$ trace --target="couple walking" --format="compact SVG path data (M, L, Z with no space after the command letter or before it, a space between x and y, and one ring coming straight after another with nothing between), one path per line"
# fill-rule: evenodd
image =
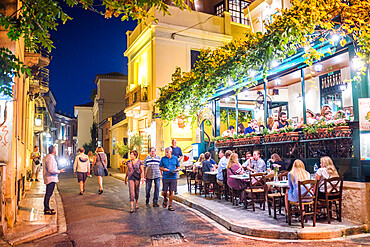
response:
M73 168L74 173L76 174L80 189L80 196L85 192L85 185L87 177L90 175L90 161L89 157L85 153L84 148L79 148L79 154L76 156ZM98 193L101 194L103 193L103 177L107 172L107 158L102 147L98 147L96 150L96 153L93 159L93 163L91 169L94 170L95 165L95 174L98 178L99 185L99 189Z
M156 154L156 150L153 146L150 150L150 154L144 161L144 166L138 158L138 154L136 150L130 152L130 160L127 164L128 170L125 179L125 184L128 184L129 188L130 202L131 206L130 213L134 213L134 202L135 204L135 210L139 209L137 202L139 197L140 180L142 185L146 181L146 203L148 206L149 202L151 189L153 181L155 185L153 199L153 207L159 207L158 203L160 182L162 176L162 188L164 200L162 205L165 209L169 200L168 210L174 211L172 204L174 192L177 191L177 170L179 166L179 162L177 157L172 155L172 148L168 146L165 150L165 156L161 158Z

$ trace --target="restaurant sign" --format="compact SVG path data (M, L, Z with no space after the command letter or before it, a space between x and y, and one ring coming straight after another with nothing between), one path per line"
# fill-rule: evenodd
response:
M370 98L360 98L358 99L359 103L359 119L360 139L360 152L361 160L370 160Z

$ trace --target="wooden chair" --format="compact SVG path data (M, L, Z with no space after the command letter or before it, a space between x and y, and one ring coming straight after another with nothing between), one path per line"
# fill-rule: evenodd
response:
M300 217L301 223L302 228L304 228L304 223L307 219L307 215L313 215L313 226L316 226L316 220L317 198L317 194L318 188L316 180L307 180L303 181L298 181L298 188L299 202L294 202L288 201L287 210L288 208L287 216L288 220L288 224L291 225L291 219L293 214L299 213Z
M227 169L223 169L222 172L223 176L224 192L224 196L226 201L228 201L230 198L230 189L227 183Z
M203 180L203 191L206 198L208 194L209 195L212 197L214 196L216 188L217 183L216 181L216 177L214 176L209 176L210 180L206 181ZM213 190L211 194L210 189L212 184Z
M249 204L248 200L250 200L252 205L253 211L255 211L255 202L259 202L263 210L265 210L265 187L266 181L264 173L256 173L254 174L250 174L249 184L250 184L249 188L244 190L245 191L244 204L245 209L247 209Z
M188 187L188 192L190 193L192 192L192 188L193 186L195 190L196 180L196 173L195 173L191 170L187 169L189 170L184 171L186 172L187 183Z
M197 189L199 189L199 193L201 196L201 194L203 190L203 176L202 171L201 169L197 169L196 173L195 182L195 194L197 194Z
M332 177L334 178L325 179L323 184L325 191L325 197L324 199L318 198L318 209L322 209L326 210L327 217L329 225L331 223L332 213L333 211L336 213L337 219L340 223L341 222L342 210L341 212L342 206L342 198L343 182L344 178L342 177ZM335 210L333 210L333 205L334 203L335 207Z
M279 210L279 214L281 214L281 208L284 207L285 203L284 204L285 198L285 194L283 190L283 188L277 187L270 187L270 189L267 185L265 186L266 192L266 197L268 208L269 215L271 215L271 206L273 209L274 215L274 219L277 219L276 214L278 208ZM278 174L278 179L279 181L283 180L283 177L287 175L283 172ZM266 177L266 182L267 180L267 175ZM273 177L272 179L269 180L273 180Z

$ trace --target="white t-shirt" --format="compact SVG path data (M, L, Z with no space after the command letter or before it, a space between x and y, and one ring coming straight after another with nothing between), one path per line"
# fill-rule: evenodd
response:
M319 168L316 173L316 174L320 176L319 187L319 191L325 193L324 180L325 179L329 179L330 177L330 176L327 171L326 168Z

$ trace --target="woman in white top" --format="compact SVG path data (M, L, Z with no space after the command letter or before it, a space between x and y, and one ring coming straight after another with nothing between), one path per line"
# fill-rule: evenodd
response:
M338 173L335 167L331 158L327 156L325 156L320 159L320 167L316 173L315 178L315 180L319 180L319 188L318 197L319 199L323 199L325 198L325 194L324 179L327 179L335 177L339 177Z
M85 154L84 151L85 152L84 148L79 148L79 154L76 156L75 161L73 167L74 173L77 175L78 181L80 188L80 195L84 195L83 194L85 190L85 184L87 176L90 175L90 164L88 155Z

